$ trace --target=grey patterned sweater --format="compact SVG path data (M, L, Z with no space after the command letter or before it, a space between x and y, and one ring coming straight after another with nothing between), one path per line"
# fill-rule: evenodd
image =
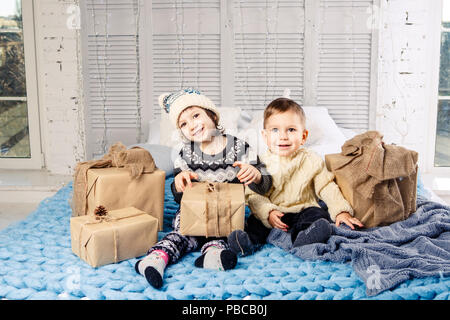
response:
M184 144L177 157L174 162L174 176L183 171L191 171L197 174L200 179L192 181L209 181L235 183L241 183L236 176L241 168L232 166L235 161L240 161L251 164L261 172L262 177L260 184L251 183L248 187L253 191L262 195L269 191L272 185L272 178L266 169L265 164L261 162L259 158L246 142L231 135L226 134L227 141L226 146L223 151L213 155L206 154L201 151L199 143L191 142ZM171 188L175 202L180 203L183 192L176 192L174 183L172 183Z

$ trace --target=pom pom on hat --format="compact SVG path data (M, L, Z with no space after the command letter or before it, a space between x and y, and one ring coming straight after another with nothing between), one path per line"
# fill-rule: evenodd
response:
M209 98L202 94L198 90L191 88L187 88L173 93L164 93L159 96L158 100L160 107L168 113L170 119L174 126L178 128L178 119L180 114L187 108L191 106L197 106L214 112L219 120L220 116L219 113L214 104Z

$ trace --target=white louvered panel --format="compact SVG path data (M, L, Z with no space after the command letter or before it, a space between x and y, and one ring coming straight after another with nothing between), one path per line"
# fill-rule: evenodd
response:
M136 31L135 14L138 4L137 0L110 0L98 1L90 0L86 2L88 27L87 46L87 59L85 63L87 75L88 115L88 119L92 129L103 129L106 121L106 126L111 129L118 128L131 128L135 129L138 124L138 114L139 100L136 83L137 67L137 53L136 46L138 42L135 36Z
M318 50L319 54L316 94L317 105L327 107L331 116L338 125L360 131L369 130L370 110L372 53L372 32L370 28L373 0L320 0L320 25L318 39Z
M220 9L220 1L202 0L157 0L152 2L152 9L168 9L177 8L190 9L195 8L193 9L202 8L215 8Z
M142 78L139 74L140 59L139 55L141 43L138 36L137 15L143 4L136 0L87 0L82 3L85 30L83 37L83 69L87 110L86 115L87 154L89 158L100 156L115 142L120 141L127 145L138 142L142 137L141 127L142 123L141 104L141 96L144 89L138 85Z
M172 92L188 87L195 87L212 99L217 106L221 106L221 46L220 23L220 0L174 0L166 1L158 0L152 2L152 47L151 51L152 69L152 102L153 110L152 114L154 118L158 118L162 111L158 104L158 98L161 93Z
M370 90L371 51L370 47L371 39L371 34L354 35L344 34L320 34L319 49L320 54L319 61L319 67L317 91L317 104L328 108L330 114L337 124L345 127L360 130L367 130L369 121Z
M263 109L275 97L281 96L285 88L291 89L291 98L301 103L303 94L303 53L303 36L300 34L277 34L276 39L270 40L266 40L266 34L235 34L235 104L241 108L250 110Z
M335 8L364 8L371 7L372 5L373 0L322 0L320 5L322 6L320 7Z
M87 9L92 12L92 10L96 10L98 12L104 11L104 13L107 9L108 11L119 10L117 11L135 9L137 1L135 0L128 0L130 1L122 0L87 0L86 3Z
M220 36L216 34L184 35L182 40L183 44L182 49L177 45L181 41L178 35L153 35L153 52L152 56L153 64L153 102L158 106L158 98L161 93L174 91L182 88L191 87L197 88L213 100L216 106L220 106L221 95L220 72ZM159 107L154 110L154 115L158 115L162 112Z
M260 110L265 108L267 104L275 98L280 97L286 88L291 89L291 98L302 104L303 98L303 82L304 14L304 1L249 0L251 1L235 0L234 5L234 58L234 104L245 110Z
M268 0L264 1L258 0L236 0L235 2L236 6L239 6L243 8L260 8L264 7L273 8L279 7L277 8L294 8L303 7L303 0Z
M87 64L89 71L87 92L88 92L90 118L93 128L103 128L103 123L105 119L109 128L135 128L138 120L136 116L123 118L123 122L109 120L109 111L120 109L124 107L138 108L138 101L136 85L137 64L136 61L135 43L127 45L128 39L135 36L117 36L111 35L110 39L118 38L126 40L122 41L114 41L106 50L97 48L103 45L99 43L100 36L93 36L88 40L90 45ZM91 112L100 108L107 110L105 115ZM127 48L127 50L134 50L134 53L128 54L123 54L123 48ZM115 44L122 44L116 47ZM124 111L125 114L129 111Z

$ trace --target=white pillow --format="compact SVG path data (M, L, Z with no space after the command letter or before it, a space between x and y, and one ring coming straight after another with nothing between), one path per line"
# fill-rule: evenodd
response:
M225 132L234 135L236 134L239 120L241 117L241 108L239 107L219 107L218 109L220 113L220 119L219 123L225 130Z
M160 123L159 125L160 120L158 119L154 119L149 122L149 131L148 138L146 143L151 144L159 144L160 142Z
M322 156L329 153L339 153L341 150L341 146L345 143L346 138L329 114L327 108L323 107L319 107L305 106L304 108L306 119L306 128L309 133L305 146L315 151ZM249 127L237 134L238 137L247 141L252 148L260 155L265 153L267 150L267 146L264 141L261 134L263 127L263 110L252 111L253 117Z
M358 134L363 132L354 131L356 130L353 129L345 128L338 126L339 130L342 132L346 139L347 140L351 139Z
M333 145L337 145L339 149L337 152L340 152L340 148L346 142L346 138L335 122L328 113L328 109L324 107L318 107L306 106L302 108L305 110L306 118L306 127L309 132L309 137L305 145L307 147L311 147L317 145L323 145L328 144Z
M259 110L250 112L252 119L247 128L239 131L236 135L239 138L247 142L253 150L255 152L259 155L264 154L267 150L267 146L262 136L263 122L263 110Z

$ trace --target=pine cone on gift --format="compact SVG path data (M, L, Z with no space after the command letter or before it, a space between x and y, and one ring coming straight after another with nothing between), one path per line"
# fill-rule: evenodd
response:
M100 218L101 217L106 216L107 212L106 208L103 206L101 205L97 207L96 208L94 211L94 216L95 214L96 218Z

